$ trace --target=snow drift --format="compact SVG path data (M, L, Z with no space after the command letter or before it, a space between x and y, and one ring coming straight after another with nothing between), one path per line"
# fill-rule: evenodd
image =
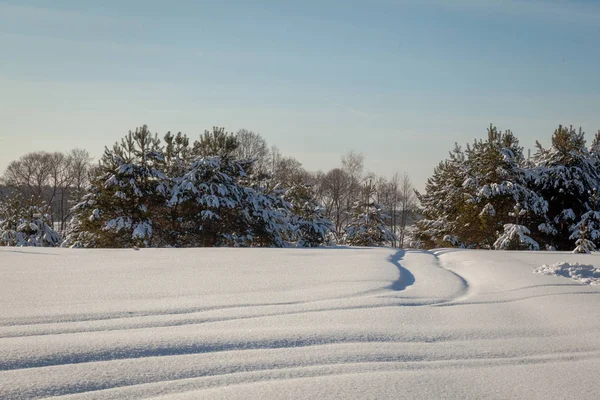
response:
M585 284L600 284L600 269L590 265L583 265L576 263L572 265L565 262L561 262L550 265L544 265L534 270L534 272L549 275L556 275L574 279Z

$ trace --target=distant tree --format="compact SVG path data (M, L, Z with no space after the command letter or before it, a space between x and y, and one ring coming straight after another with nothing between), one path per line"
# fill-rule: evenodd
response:
M69 200L68 205L69 209L75 204L77 204L86 193L86 189L90 182L92 158L87 150L77 148L72 150L68 153L69 163L68 162L69 169L69 173L71 176L71 184L69 194ZM70 217L71 213L70 212L65 215L66 220Z
M297 184L307 183L308 177L309 175L298 160L292 157L284 157L276 146L271 147L271 166L269 171L268 171L271 177L271 187L274 187L278 185L282 185L286 187L290 187Z
M338 240L341 240L346 226L351 214L347 207L348 200L351 195L352 181L351 177L343 170L339 168L335 168L326 173L322 178L320 183L322 196L322 201L325 208L325 213L332 221L334 225L335 234Z
M399 240L393 243L393 247L404 247L404 243L409 222L413 218L413 214L416 207L416 197L409 177L406 173L402 177L396 172L389 181L381 176L377 181L376 186L376 193L377 203L381 205L387 216L385 222L388 228Z
M417 199L415 193L415 191L409 176L405 172L400 181L399 191L400 197L400 216L398 233L397 235L395 230L393 233L398 237L398 245L401 249L405 247L405 240L407 236L408 226L409 222L414 219L415 210L417 206ZM396 180L398 179L397 175L392 179Z
M89 171L91 159L85 150L75 149L68 153L56 152L52 153L44 152L35 152L29 153L10 163L3 176L3 181L13 192L17 192L34 203L39 208L49 215L50 225L56 225L59 230L64 230L67 221L70 217L70 209L77 201L87 183L87 175Z
M271 161L271 155L266 141L257 133L246 129L242 129L237 132L235 136L238 143L238 146L234 152L234 158L240 160L253 159L252 172L259 175L263 175L268 172Z

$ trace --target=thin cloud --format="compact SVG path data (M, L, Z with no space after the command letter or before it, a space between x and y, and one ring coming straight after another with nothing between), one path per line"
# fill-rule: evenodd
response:
M354 107L344 104L337 102L332 102L330 103L336 107L343 109L355 115L356 115L364 117L376 117L377 115L373 113L363 111Z

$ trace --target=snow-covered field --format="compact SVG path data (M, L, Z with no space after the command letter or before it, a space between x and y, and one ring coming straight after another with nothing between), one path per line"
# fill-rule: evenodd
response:
M56 396L71 399L173 398L178 399L295 398L454 399L596 399L600 397L600 285L586 285L570 278L532 273L538 266L563 262L600 266L600 256L557 253L467 251L447 250L428 252L381 249L176 249L106 250L24 249L0 248L0 399L25 399Z

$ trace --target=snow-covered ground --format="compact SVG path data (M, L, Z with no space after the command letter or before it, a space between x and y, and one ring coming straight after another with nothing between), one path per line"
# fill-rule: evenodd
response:
M177 399L296 398L326 399L330 398L409 399L466 398L595 399L600 397L600 285L586 285L569 278L532 273L538 267L563 262L600 266L600 256L545 252L500 252L444 250L431 252L378 249L193 249L85 250L0 248L0 399L25 399L56 396L71 399L173 398Z

